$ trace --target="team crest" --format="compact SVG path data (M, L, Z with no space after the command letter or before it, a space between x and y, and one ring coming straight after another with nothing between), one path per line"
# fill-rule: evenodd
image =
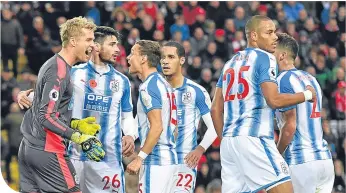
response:
M190 103L192 99L191 92L185 92L187 93L183 93L182 96L182 102L185 103Z
M119 81L117 80L112 80L110 83L110 88L112 91L113 92L118 92L119 90Z

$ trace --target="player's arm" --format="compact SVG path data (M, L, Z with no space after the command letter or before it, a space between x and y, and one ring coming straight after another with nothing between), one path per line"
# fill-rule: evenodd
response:
M144 144L142 148L140 153L142 152L148 155L149 154L150 154L157 143L163 130L161 112L163 110L159 109L154 109L147 113L147 114L150 125L150 128Z
M216 132L219 138L222 139L222 133L224 124L223 121L224 114L223 116L224 108L224 101L222 91L222 79L223 75L221 73L221 75L216 86L216 88L213 100L212 102L211 113L212 120L215 127Z
M74 130L68 126L61 120L59 120L58 115L58 110L61 99L63 94L66 90L69 83L64 74L62 78L62 73L58 74L57 69L49 68L43 78L45 79L41 94L42 94L39 108L39 121L44 127L53 132L63 137L64 138L71 139L72 133L73 135Z
M278 92L278 88L276 80L277 72L277 64L274 56L269 56L266 54L262 54L258 56L257 62L255 67L256 69L256 73L258 80L258 84L260 84L263 95L267 103L272 109L276 109L285 107L301 103L307 101L313 100L316 96L315 90L309 85L304 92L297 93L293 94L281 94Z
M121 101L121 110L122 108L121 116L122 122L121 122L124 135L122 139L122 152L125 157L131 156L134 151L135 147L134 142L138 137L138 126L134 118L133 117L133 112L132 114L133 109L131 91L131 85L128 79L126 79L124 87L123 95Z
M291 142L295 133L296 129L296 109L294 108L292 109L290 109L284 112L283 113L284 124L280 132L280 134L278 142L277 147L281 155L284 151L285 151L287 147Z
M203 137L203 139L200 143L196 148L196 149L192 151L184 158L188 166L192 168L196 167L200 158L203 154L215 140L217 136L211 116L210 112L211 104L210 97L206 90L204 88L200 93L200 91L196 93L196 105L200 112L202 116L202 118L207 127L208 128Z

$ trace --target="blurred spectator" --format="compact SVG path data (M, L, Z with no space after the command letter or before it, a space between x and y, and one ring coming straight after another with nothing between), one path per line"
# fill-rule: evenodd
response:
M288 34L297 40L299 39L299 35L296 29L296 26L294 22L288 22L286 25L286 30L287 34Z
M44 18L45 26L47 26L50 30L51 31L59 31L59 28L57 24L57 20L61 15L61 13L60 13L55 9L51 3L45 3L44 5L45 9L43 14L42 17Z
M299 34L299 40L298 38L299 46L299 56L303 58L304 60L304 62L307 66L309 63L309 52L312 47L311 41L308 36L308 33L305 31L300 31Z
M197 28L202 28L200 29L206 30L204 29L205 27L206 15L206 11L202 8L197 8L196 12L197 12L196 18L196 22L192 25L190 27L190 35L194 35L191 33L194 33Z
M12 91L16 86L17 88L17 83L15 78L13 78L13 76L11 72L8 68L4 68L2 71L1 76L1 117L6 117L9 112L10 106L13 101L12 95Z
M162 46L162 42L165 40L164 33L162 31L158 30L157 29L154 33L153 38L153 40L159 42Z
M188 25L185 24L184 18L183 16L179 16L178 18L177 16L176 23L174 24L170 27L170 31L171 35L174 35L177 31L181 32L182 36L182 40L188 40L190 37L190 33Z
M232 19L226 19L225 22L225 29L227 41L232 41L234 39L234 35L236 31L234 23L234 20Z
M146 14L152 17L153 20L155 20L158 13L158 8L157 4L149 1L147 2L143 2L143 7Z
M193 37L190 38L191 48L192 48L191 53L194 56L198 55L200 53L207 47L208 40L206 36L205 36L203 31L202 28L199 27L195 29Z
M257 10L258 14L259 15L263 16L267 16L268 12L268 9L266 5L260 5Z
M238 53L237 52L242 50L246 48L247 44L247 43L244 36L243 30L237 30L235 34L235 36L234 40L233 40L231 45L232 49L233 47L232 54ZM227 58L226 59L227 61Z
M213 76L212 80L214 81L218 81L219 78L222 72L222 67L223 69L224 64L223 60L217 57L216 56L213 60L212 67L212 76Z
M225 19L234 18L234 15L236 7L237 6L235 1L227 1L225 2L226 6L224 8L223 14L224 12L223 16Z
M326 37L326 43L330 46L335 46L339 37L339 27L338 27L336 19L332 18L331 18L328 23L325 27L325 33L324 37Z
M203 163L205 164L202 164L201 169L198 170L197 174L196 187L200 186L205 187L207 187L208 184L211 180L209 167L207 163Z
M216 57L217 46L215 42L213 41L212 41L208 43L207 48L207 49L203 51L201 55L202 59L205 62L203 63L211 64L214 58L215 57Z
M330 5L328 7L324 8L324 9L321 14L321 20L324 25L326 25L331 18L336 18L337 13L338 9L338 2L328 2Z
M258 1L253 1L249 2L249 8L250 9L246 10L247 15L259 15L259 10L260 2ZM264 4L263 6L265 6Z
M17 77L17 64L18 54L23 55L25 51L24 48L24 40L22 28L19 22L15 19L13 19L13 14L11 10L7 9L3 9L2 11L1 30L1 56L3 63L4 68L8 68L9 59L10 60L12 60L13 67L12 70L14 74L14 77Z
M195 193L206 193L205 190L204 186L196 186L195 191Z
M212 70L211 72L210 68L204 68L201 73L201 78L199 82L200 85L205 88L208 93L211 93L212 89L211 80L212 82Z
M213 180L208 184L207 188L206 193L221 193L221 180L219 179L215 179Z
M318 44L323 43L322 35L320 31L316 30L315 22L314 21L311 17L307 19L304 26L305 30L308 34L308 36L312 43L313 44L320 45Z
M160 12L159 11L156 15L156 29L162 32L166 31L165 30L166 24L164 19L164 15Z
M345 189L345 173L343 165L341 161L337 159L337 160L334 161L335 173L334 188L341 190L339 189ZM340 186L342 187L339 187Z
M245 29L246 21L247 23L247 18L245 16L245 12L243 7L238 6L235 11L235 16L234 23L237 30L241 29Z
M337 43L336 46L335 46L338 51L338 55L341 57L345 56L346 40L346 33L343 33L342 32L341 37Z
M279 28L283 28L281 27L285 26L286 22L286 16L284 11L278 11L277 16L277 21L279 25Z
M341 6L343 7L339 7L337 19L337 23L341 33L345 33L346 32L345 29L346 12L345 6Z
M165 15L165 21L168 27L174 24L178 16L182 15L182 9L178 4L176 1L168 1L167 4L164 5L163 12ZM168 37L166 36L166 38L170 38ZM167 29L166 31L168 31Z
M41 66L47 60L55 53L59 52L61 48L61 47L58 43L54 44L53 43L50 36L50 31L44 25L44 21L42 17L38 16L36 17L35 17L33 22L34 30L29 36L29 38L27 46L27 54L30 68L34 71L35 74L38 74L38 72Z
M308 18L308 14L306 10L304 9L302 9L299 13L299 17L296 22L296 27L297 31L303 30L304 28L304 24L305 22Z
M339 81L338 83L338 87L336 91L333 95L333 100L335 101L332 101L331 110L332 118L338 120L345 120L346 110L346 82L344 81Z
M195 56L193 59L192 65L188 66L187 70L187 74L192 80L196 81L200 78L202 69L201 68L201 58L199 56Z
M154 26L154 22L152 18L150 16L146 15L145 15L143 19L142 25L139 29L140 33L140 38L142 39L149 40L153 40L153 36L156 26Z
M274 8L270 9L268 13L268 17L275 19L279 18L278 17L278 13L280 12L283 12L284 14L283 9L283 2L273 2L274 6Z
M319 53L317 57L317 60L315 65L316 71L316 78L320 85L324 93L327 88L327 84L330 79L330 71L327 67L326 69L325 57L323 53Z
M211 174L210 175L212 179L219 178L217 179L221 179L221 169L220 156L220 152L219 148L210 147L208 150L209 154L208 160L208 164L210 171Z
M126 53L130 53L130 51L132 47L136 42L140 40L140 33L138 29L136 28L132 28L126 40L124 40L124 45Z
M337 67L337 65L339 61L338 61L339 59L337 51L335 47L330 47L328 52L329 54L328 58L327 59L327 66L329 69L333 69L336 65Z
M182 45L183 45L185 52L185 59L186 57L185 64L185 68L184 68L185 70L187 66L192 65L193 61L193 57L194 57L191 53L192 51L191 44L190 42L186 40L187 41L183 41Z
M181 2L180 4L182 8L183 15L185 20L185 23L190 26L191 25L195 23L196 19L196 17L195 17L198 10L199 7L200 9L200 6L198 6L198 2L196 1L192 1L188 2Z
M172 41L175 41L179 43L182 43L183 39L182 32L181 31L177 31L173 34Z
M33 9L32 8L31 2L23 2L21 5L19 12L17 14L17 18L19 21L23 29L23 34L27 36L33 29L32 22L33 22L33 18L37 15Z
M286 17L288 21L292 21L295 22L299 17L299 13L303 8L304 10L304 5L300 3L298 3L294 1L288 1L287 4L284 5L283 9L285 13Z
M225 38L225 30L221 29L217 29L215 32L215 41L217 49L215 55L223 59L224 60L228 60L229 58L229 52L228 45Z
M30 89L34 87L34 85L32 81L32 76L35 76L33 75L32 75L29 69L24 69L21 73L20 77L20 81L18 81L18 86L20 90L26 90Z
M332 154L332 157L335 158L337 157L336 152L336 148L337 142L336 138L333 133L332 133L330 129L329 120L325 119L324 118L322 122L323 132L323 139L325 139L328 144L328 146Z
M93 20L96 25L100 25L101 23L101 17L99 9L96 6L96 2L94 1L88 1L86 7L87 5L87 11L85 16L89 19Z
M220 7L220 2L218 1L210 1L208 6L207 7L207 18L213 20L215 23L217 28L219 28L223 27L224 24L223 11Z
M9 131L8 132L8 140L10 148L9 154L7 155L6 160L6 172L7 182L10 183L12 182L12 178L10 170L10 163L13 156L17 157L20 144L23 136L21 132L20 131L20 126L22 122L24 115L21 111L17 103L16 102L11 104L10 108L10 112L6 117L3 124L3 128L4 128Z

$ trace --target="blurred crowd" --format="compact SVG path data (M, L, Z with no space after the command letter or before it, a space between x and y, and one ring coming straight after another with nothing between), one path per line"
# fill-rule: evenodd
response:
M194 1L188 2L73 2L55 1L57 2L1 2L1 57L2 61L1 82L1 120L2 130L7 132L6 140L1 140L1 154L7 182L12 183L10 164L12 157L17 155L21 134L19 130L23 114L16 103L16 96L19 91L33 88L41 65L55 53L61 49L59 31L59 26L68 19L77 16L84 16L90 18L98 25L104 25L112 27L122 33L120 48L121 52L114 67L127 75L127 66L126 57L134 43L141 39L154 40L162 43L172 40L182 43L186 51L187 60L184 66L184 74L204 87L213 96L215 86L224 65L236 52L245 48L247 44L244 29L247 19L253 15L266 15L275 21L278 32L285 32L292 35L300 44L299 55L295 61L296 68L307 71L316 77L323 90L323 111L322 109L324 137L327 141L333 154L336 175L335 182L335 193L344 192L345 188L345 160L346 142L345 137L346 91L345 72L346 68L345 47L346 43L345 22L346 15L345 2L260 2L256 1L248 2L198 2ZM221 172L219 149L219 143L217 139L200 161L195 193L219 193L221 184L220 178ZM140 83L138 79L129 75L132 84L134 105L136 104L138 95L136 91ZM200 124L199 137L203 136L206 129L204 125ZM24 67L20 67L18 58L25 58Z

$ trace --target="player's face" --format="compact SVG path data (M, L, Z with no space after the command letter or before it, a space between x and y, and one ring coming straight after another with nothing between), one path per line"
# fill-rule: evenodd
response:
M117 38L114 36L107 36L104 41L101 47L100 54L100 58L102 62L107 63L114 64L116 61L118 54L119 56L120 51L118 45L117 47L118 42Z
M183 63L179 57L177 53L177 48L168 46L164 46L161 51L161 63L163 74L166 76L171 76L176 74L181 73L181 66Z
M141 73L142 69L141 66L142 56L140 55L140 51L139 47L141 47L137 44L135 44L131 49L130 55L127 56L128 63L129 67L129 73L132 74L136 74Z
M274 22L270 20L265 20L267 21L262 21L260 24L261 27L258 29L257 34L257 44L259 48L266 51L270 53L274 53L275 51L276 46L278 37L277 38L276 32L275 34L276 28Z
M77 60L81 62L86 62L90 59L91 53L92 49L93 51L94 43L94 33L92 30L83 28L82 30L82 34L78 37L76 38L76 42L75 46L76 52Z

